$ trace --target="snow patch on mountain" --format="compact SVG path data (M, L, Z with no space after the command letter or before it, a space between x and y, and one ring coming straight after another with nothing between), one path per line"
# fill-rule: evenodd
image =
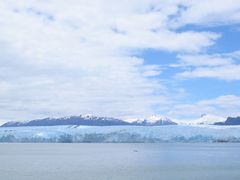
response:
M192 123L195 124L210 125L212 125L217 122L222 122L226 121L226 118L220 116L212 115L207 114L206 116L205 114L203 115L198 119L193 121Z
M174 122L169 118L164 116L160 116L154 115L147 118L141 119L136 119L131 121L132 123L132 125L137 125L150 126L154 126L169 125L174 125L178 124Z

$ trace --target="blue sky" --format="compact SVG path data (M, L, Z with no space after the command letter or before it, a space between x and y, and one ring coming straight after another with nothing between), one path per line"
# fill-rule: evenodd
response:
M193 2L189 0L176 0L172 1L160 0L134 0L130 2L126 0L119 2L108 0L80 1L48 0L26 0L22 2L15 0L1 0L0 5L0 103L1 110L0 122L11 120L22 120L46 117L53 117L84 114L92 114L102 116L112 116L126 119L137 118L145 118L152 115L161 115L180 120L197 118L203 114L211 114L224 117L240 115L240 45L240 5L239 0L214 0L210 2L206 0L197 0Z

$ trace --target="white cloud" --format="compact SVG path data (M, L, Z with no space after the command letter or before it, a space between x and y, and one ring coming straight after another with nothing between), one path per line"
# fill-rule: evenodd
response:
M178 77L185 78L211 78L225 80L227 81L240 80L240 65L230 65L226 66L223 66L210 68L208 67L203 67L197 68L191 71L186 71L182 73L178 74L177 78Z
M233 63L233 61L231 57L224 57L220 55L204 55L200 54L202 55L179 55L178 57L181 61L182 66L186 66L201 67L208 67L221 66L228 65L232 63Z
M206 0L194 0L196 1L188 0L183 0L182 6L179 6L179 12L178 16L174 19L171 21L173 22L172 26L176 27L180 27L185 25L187 24L211 26L222 25L227 25L236 23L236 24L240 22L240 5L239 0L210 0L212 1Z
M240 65L239 63L240 55L239 51L238 51L226 54L200 55L202 54L192 55L183 55L179 56L180 62L179 64L175 65L172 66L175 67L182 67L186 69L184 71L177 74L177 77L186 78L215 78L228 81L239 80L240 80Z
M172 47L153 41L158 35L149 30L159 16L154 14L146 14L145 23L140 22L144 19L141 6L135 10L136 1L131 8L127 2L112 4L115 14L104 6L108 4L102 1L91 3L86 1L76 2L55 1L51 2L41 1L28 1L24 3L1 1L0 23L1 59L1 69L0 76L12 89L6 88L6 84L1 84L1 119L23 119L57 115L64 115L86 113L92 113L98 115L106 115L119 117L140 116L153 113L152 107L156 104L168 104L168 98L163 96L165 89L158 79L147 78L160 74L158 66L148 66L143 64L143 59L132 57L128 51L149 47L151 43L155 48L180 49L180 47ZM127 33L126 38L123 34L113 31L113 27L118 27ZM189 34L178 35L172 32L166 32L175 38L179 39ZM192 46L184 50L198 49L202 47ZM199 34L200 38L197 42L201 44L204 35ZM128 17L132 19L132 23L128 23ZM212 40L205 39L207 44ZM130 8L124 10L124 6ZM161 35L160 39L165 38Z
M0 118L9 119L24 119L57 115L65 115L83 113L91 113L99 115L106 115L120 117L147 116L155 112L154 106L166 107L173 102L167 88L161 83L161 79L154 77L162 73L159 65L145 65L144 59L134 57L134 52L149 49L181 53L200 53L214 43L222 35L214 32L194 31L178 31L172 28L173 24L183 25L188 23L199 24L202 18L194 9L198 8L200 4L179 0L174 1L152 0L135 0L127 1L97 0L91 1L83 0L79 1L73 0L66 1L62 0L41 1L31 0L20 1L14 0L1 0L0 5L0 74L1 82L7 82L0 85L2 89L0 93L1 103L0 101L1 113ZM176 15L179 11L179 5L185 5L190 8L179 19ZM225 12L229 11L232 19L236 16L235 9L229 7ZM201 13L208 12L208 9L202 8ZM211 3L211 7L218 3Z
M240 116L239 107L240 109L240 98L239 96L229 95L224 95L226 96L222 96L212 99L202 100L198 102L190 104L179 104L174 106L171 111L170 110L167 114L172 117L181 117L182 119L186 118L187 119L197 118L201 116L203 114L211 114L220 116L224 117L233 116L231 117Z

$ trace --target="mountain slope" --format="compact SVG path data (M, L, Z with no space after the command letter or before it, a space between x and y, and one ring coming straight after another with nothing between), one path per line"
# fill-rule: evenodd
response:
M75 125L96 126L118 126L122 125L143 126L153 126L172 125L176 125L176 123L172 122L170 119L166 118L162 118L154 116L151 117L147 120L140 121L142 120L140 120L132 122L129 122L122 120L114 118L104 117L100 117L88 115L85 116L81 115L79 116L74 116L59 118L49 118L41 119L26 121L21 122L15 121L8 122L2 125L1 127L12 127L33 126L47 126L68 125Z
M178 125L176 124L178 123L174 122L168 118L166 117L156 116L152 116L148 118L143 120L139 120L132 122L133 125L148 126L156 126L171 125Z
M182 122L182 124L193 125L214 125L216 123L223 122L227 119L226 118L219 116L207 114L203 114L199 119L192 120L190 121Z
M30 126L47 126L66 125L78 125L97 126L108 126L125 125L129 125L129 123L122 120L117 119L113 118L103 117L99 117L88 115L84 116L80 115L81 116L73 116L61 118L49 118L33 120L21 122L9 122L2 125L2 127L11 127Z
M216 125L240 125L240 117L234 117L236 118L232 117L228 117L226 121L224 122L220 122L214 124Z

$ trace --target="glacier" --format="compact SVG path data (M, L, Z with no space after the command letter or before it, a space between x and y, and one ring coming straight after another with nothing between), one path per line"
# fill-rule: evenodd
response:
M51 126L29 127L0 127L0 142L22 142L26 143L30 142L55 143L150 143L173 142L240 142L240 126L225 126L203 125L180 125L158 126L78 126L75 125L71 126Z

